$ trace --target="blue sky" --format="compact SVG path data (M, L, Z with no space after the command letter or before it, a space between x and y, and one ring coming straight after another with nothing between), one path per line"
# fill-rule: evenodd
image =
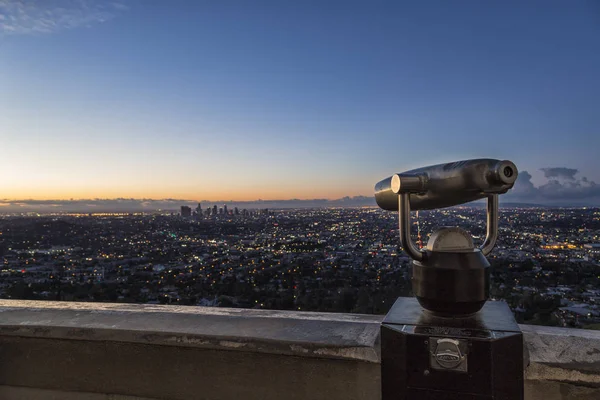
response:
M433 163L480 157L512 159L526 175L522 186L545 196L568 191L567 195L599 196L595 181L600 181L600 4L592 1L242 1L121 1L64 0L32 1L0 0L0 179L0 199L42 199L114 197L213 199L333 198L372 194L374 183L392 173ZM570 168L575 174L550 176L540 168Z

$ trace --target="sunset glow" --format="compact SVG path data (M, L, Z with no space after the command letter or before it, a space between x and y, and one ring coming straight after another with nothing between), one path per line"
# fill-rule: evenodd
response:
M340 198L346 196L372 196L373 184L387 175L423 165L479 157L511 159L523 170L524 196L556 193L556 197L597 196L593 183L600 179L597 149L600 144L599 82L600 59L598 26L583 3L544 8L539 18L520 18L540 10L528 4L490 7L466 7L467 13L443 1L435 7L391 3L346 2L343 9L304 2L233 2L231 7L220 3L160 2L150 7L143 2L50 1L26 3L0 2L0 15L6 15L0 27L0 201L110 198L227 200ZM554 182L541 168L564 168L575 171L554 189L543 185Z

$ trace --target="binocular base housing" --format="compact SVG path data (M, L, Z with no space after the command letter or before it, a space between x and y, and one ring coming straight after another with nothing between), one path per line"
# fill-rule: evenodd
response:
M381 325L381 366L382 400L520 400L524 399L523 376L523 336L509 308L504 302L487 301L479 312L463 317L443 317L424 310L415 298L401 298L395 302Z
M412 280L413 291L421 306L431 312L443 316L463 316L475 313L481 309L489 297L490 275L490 264L479 249L463 252L446 252L426 251L424 261L413 261Z

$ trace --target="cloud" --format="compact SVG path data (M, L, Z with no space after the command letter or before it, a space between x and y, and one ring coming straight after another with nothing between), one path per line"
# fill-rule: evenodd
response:
M569 168L559 167L555 167L553 168L541 168L541 171L543 171L546 178L559 178L571 180L575 180L575 176L578 172L578 170ZM585 179L587 178L582 178Z
M128 9L126 4L101 0L0 0L0 34L9 35L36 34L46 34L68 29L72 29L80 27L87 27L110 20Z
M585 177L579 178L575 176L580 172L576 169L561 167L553 168L542 168L544 175L548 180L543 184L536 187L531 181L532 177L527 171L521 171L513 189L505 196L505 200L509 200L540 203L540 204L583 205L596 205L600 204L600 185L599 185Z
M527 171L520 172L512 190L510 193L515 195L516 193L527 196L536 195L537 189L531 181L532 177Z

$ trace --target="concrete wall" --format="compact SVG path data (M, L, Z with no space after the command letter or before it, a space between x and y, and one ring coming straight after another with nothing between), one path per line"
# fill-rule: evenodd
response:
M378 339L380 316L167 306L19 301L0 301L0 399L83 399L87 400L182 399L378 399L380 383ZM600 333L589 331L522 326L532 362L526 373L526 399L600 399Z

